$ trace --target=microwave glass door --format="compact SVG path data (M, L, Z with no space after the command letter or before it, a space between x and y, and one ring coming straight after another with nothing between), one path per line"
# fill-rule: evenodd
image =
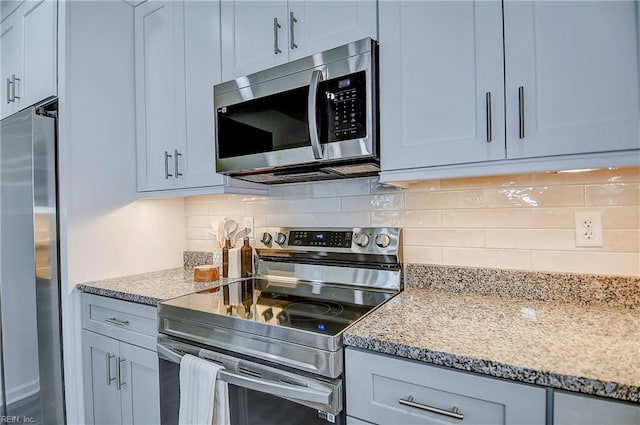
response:
M305 86L298 88L220 108L217 112L218 118L218 154L220 158L229 158L246 155L263 153L309 146L310 142L307 107L309 87Z

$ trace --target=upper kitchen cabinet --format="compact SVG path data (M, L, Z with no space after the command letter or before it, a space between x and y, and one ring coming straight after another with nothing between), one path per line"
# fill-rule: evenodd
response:
M149 0L136 7L134 20L135 44L137 169L138 192L151 196L225 192L251 193L252 189L246 184L227 178L215 172L215 142L213 112L213 86L221 81L220 56L219 3L198 1L157 1Z
M223 81L229 80L293 60L304 57L367 37L377 39L377 2L369 0L332 1L228 1L223 0L221 4L222 70Z
M632 149L640 149L640 97L638 63L638 1L539 2L505 1L504 6L505 39L507 158L523 158Z
M640 165L639 13L637 1L545 2L506 1L502 2L464 1L460 2L380 2L380 74L381 178L383 182L581 168Z
M136 93L137 178L139 191L169 189L176 187L181 182L180 177L184 177L186 130L184 32L184 3L168 1L148 1L135 8L135 59Z
M380 2L380 118L382 170L389 170L501 159L505 158L504 111L504 75L502 61L502 8L499 2Z
M5 117L57 94L57 0L45 0L44 1L2 2L0 7L2 20L0 24L0 54L1 58L0 73L0 94L1 98L0 119Z

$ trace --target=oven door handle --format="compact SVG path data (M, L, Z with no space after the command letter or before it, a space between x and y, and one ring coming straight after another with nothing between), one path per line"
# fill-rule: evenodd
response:
M295 385L283 382L269 381L247 375L242 375L224 370L218 371L218 378L228 383L240 387L274 395L283 398L288 398L293 399L326 405L330 404L332 392L330 389L311 388L302 386Z
M297 385L279 381L266 380L248 375L236 373L227 369L221 369L218 373L217 378L223 381L240 387L271 394L280 397L327 405L331 403L332 390L328 388L314 388ZM168 360L174 363L181 363L182 355L160 344L157 347L159 356Z

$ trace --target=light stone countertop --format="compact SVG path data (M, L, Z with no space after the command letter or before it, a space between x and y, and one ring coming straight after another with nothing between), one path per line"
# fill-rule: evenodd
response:
M217 281L209 282L194 282L193 277L193 268L176 268L165 270L126 276L98 281L82 283L77 285L78 289L88 293L105 296L117 299L156 306L161 301L219 286L240 279L231 279L221 278Z
M640 403L640 309L629 309L546 303L472 294L464 294L434 290L408 288L347 330L344 335L344 344L391 355L517 381Z

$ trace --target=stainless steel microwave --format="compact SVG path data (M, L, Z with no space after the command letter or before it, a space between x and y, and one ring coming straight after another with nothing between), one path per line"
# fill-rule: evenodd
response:
M377 42L368 38L214 86L214 102L216 137L216 168L217 172L249 181L269 184L373 175L379 172L377 68Z

